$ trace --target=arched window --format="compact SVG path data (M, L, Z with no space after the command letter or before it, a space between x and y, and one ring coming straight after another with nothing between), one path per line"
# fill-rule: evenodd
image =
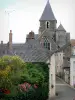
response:
M45 49L46 47L49 51L50 49L50 44L47 37L45 35L44 37L44 44L43 42Z
M46 28L48 29L50 26L50 22L48 20L46 23Z

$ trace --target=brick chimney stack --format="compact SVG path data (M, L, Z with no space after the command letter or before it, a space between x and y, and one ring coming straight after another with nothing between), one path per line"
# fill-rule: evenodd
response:
M26 41L33 39L35 39L34 34L34 32L33 31L29 32L29 33L26 38Z
M12 50L12 30L10 30L9 37L9 49Z
M28 38L29 39L34 39L34 32L32 30L30 33L29 31Z

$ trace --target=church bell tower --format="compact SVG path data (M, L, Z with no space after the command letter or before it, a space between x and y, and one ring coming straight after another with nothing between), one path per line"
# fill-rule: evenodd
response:
M40 21L40 25L39 32L41 33L46 29L47 31L47 29L51 30L55 30L56 29L56 25L57 21L53 13L51 6L49 2L49 0L48 0L43 12L41 17L39 21Z

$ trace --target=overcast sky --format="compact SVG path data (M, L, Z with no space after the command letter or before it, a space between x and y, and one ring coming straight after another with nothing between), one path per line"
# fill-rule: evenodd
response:
M24 43L25 42L26 34L28 34L31 30L35 32L36 34L38 33L39 25L39 20L41 16L45 6L47 2L47 0L0 0L0 41L2 40L6 43L8 42L9 30L11 29L13 32L13 42L16 43L22 43L20 42ZM64 27L68 33L69 32L70 32L71 38L75 38L75 24L74 26L75 22L75 0L50 0L50 3L53 10L55 16L57 20L57 28L60 23L61 22ZM8 12L10 12L9 16L8 17Z

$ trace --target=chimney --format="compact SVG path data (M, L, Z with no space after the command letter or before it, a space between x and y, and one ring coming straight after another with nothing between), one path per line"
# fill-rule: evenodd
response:
M9 37L9 49L12 50L12 30L10 30Z
M30 32L29 33L26 37L26 43L28 40L35 39L34 34L34 32L32 31Z
M1 41L1 45L3 45L3 41Z
M32 30L29 34L29 39L34 39L34 32Z

